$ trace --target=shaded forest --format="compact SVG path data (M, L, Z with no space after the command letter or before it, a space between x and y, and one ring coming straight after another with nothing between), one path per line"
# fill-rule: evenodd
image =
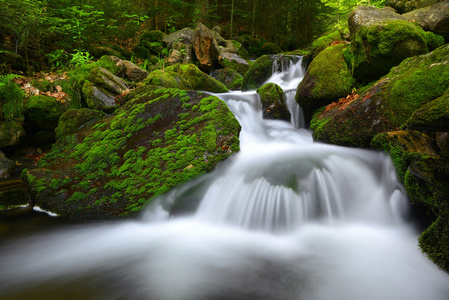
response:
M114 0L105 1L95 0L58 1L54 0L35 1L31 0L0 0L0 53L19 53L28 63L27 69L38 70L47 67L55 55L75 54L79 51L90 51L93 47L114 45L132 51L137 43L139 35L146 30L158 29L168 34L186 27L194 28L200 22L211 28L217 25L221 28L223 37L232 39L235 35L248 35L261 38L276 44L284 51L306 47L311 41L325 32L336 27L341 27L345 23L347 15L352 8L360 4L383 5L384 0L377 1L361 0L285 0L279 1L257 0L148 0L144 1Z

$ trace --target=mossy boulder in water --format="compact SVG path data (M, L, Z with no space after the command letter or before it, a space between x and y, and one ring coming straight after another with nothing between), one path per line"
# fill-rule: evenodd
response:
M449 87L449 46L447 45L430 53L405 59L399 66L392 69L388 75L379 80L359 95L341 103L336 103L316 113L311 123L311 128L314 132L314 138L324 140L335 144L359 147L369 147L372 138L378 133L398 130L411 117L413 113L424 105L442 96Z
M321 52L332 44L336 42L340 42L344 40L343 34L338 30L335 30L320 37L313 42L311 46L310 52L307 53L303 59L303 64L307 67L308 67L315 57Z
M391 68L397 65L406 58L426 53L428 50L425 37L425 32L419 27L406 20L400 15L393 12L388 9L379 9L368 6L360 6L351 13L348 20L351 36L351 44L352 64L354 77L363 82L368 82L375 80L388 73Z
M242 91L255 90L262 86L271 76L275 72L279 72L281 71L292 62L296 62L300 59L296 56L290 55L263 55L256 60L245 74L243 78Z
M348 48L348 44L338 44L327 48L320 53L311 63L303 79L297 88L296 99L298 103L304 110L306 119L310 120L312 111L337 100L350 94L354 81L343 55L343 51Z
M228 92L228 90L224 84L201 71L194 64L176 64L176 65L168 67L164 69L151 72L144 82L146 85L157 85L167 87L173 87L188 90L199 90L219 93Z
M275 119L284 120L290 122L291 115L285 102L284 92L281 87L273 83L267 83L257 90L257 92L260 96L262 106L263 118L268 119Z
M46 156L39 161L36 169L26 171L23 175L29 185L36 204L45 209L71 218L90 219L125 217L137 214L154 196L162 194L169 190L213 169L220 162L239 150L238 140L239 124L224 102L216 97L201 93L152 86L138 88L127 95L127 103L114 114L82 127L77 133L61 137Z

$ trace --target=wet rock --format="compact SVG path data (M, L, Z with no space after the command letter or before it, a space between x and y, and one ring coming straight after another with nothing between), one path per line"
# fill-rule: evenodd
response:
M216 79L222 83L230 90L240 90L241 88L242 83L243 79L243 76L238 73L238 72L231 68L222 68L224 69L213 70L211 73L211 77L215 78Z
M236 54L234 53L221 53L218 58L220 65L224 68L228 67L233 69L243 76L248 70L250 66L249 66L248 62Z
M273 83L267 83L257 90L257 92L260 96L262 107L263 119L273 119L284 120L290 123L291 115L285 101L284 93L281 87Z

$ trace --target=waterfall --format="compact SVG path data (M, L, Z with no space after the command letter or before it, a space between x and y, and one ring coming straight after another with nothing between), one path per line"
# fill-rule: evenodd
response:
M447 300L449 293L449 276L430 262L417 248L417 234L404 217L407 212L407 198L396 178L394 168L389 157L379 152L341 147L313 142L311 133L304 128L300 109L294 101L295 89L304 74L299 62L286 66L275 65L270 81L282 86L293 121L263 120L259 96L254 92L233 92L219 95L227 104L241 124L241 150L214 171L159 198L151 205L142 220L105 223L64 229L6 245L0 249L0 299L96 299L203 300L221 299L306 300L375 300L422 299ZM196 210L177 212L172 209L184 201L192 201Z

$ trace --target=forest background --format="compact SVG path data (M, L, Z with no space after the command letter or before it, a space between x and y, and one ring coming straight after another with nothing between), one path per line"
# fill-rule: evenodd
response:
M284 52L305 47L324 32L345 26L349 12L357 5L364 4L383 6L385 0L213 0L74 0L0 0L0 55L13 52L21 55L34 70L44 69L51 65L51 58L57 55L82 53L96 46L119 46L132 51L138 40L139 35L146 30L159 29L167 34L186 27L194 28L200 22L211 28L217 25L221 28L223 37L231 39L236 35L249 35L277 44ZM0 74L8 71L0 68Z

